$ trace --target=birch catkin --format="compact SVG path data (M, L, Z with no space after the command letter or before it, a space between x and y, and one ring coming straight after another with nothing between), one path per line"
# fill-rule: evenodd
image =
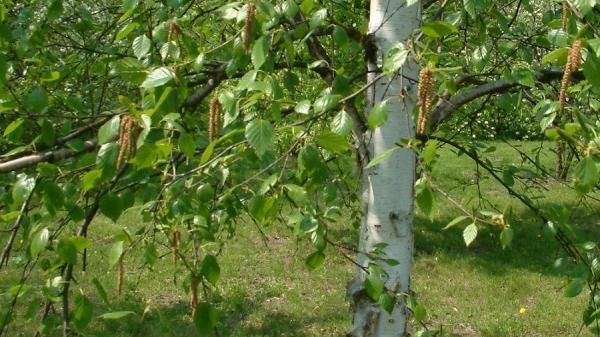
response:
M215 140L222 126L222 106L219 100L217 95L214 95L210 101L209 114L209 141L211 142Z
M124 281L125 266L124 263L124 255L123 253L119 259L117 285L118 294L121 295Z
M425 129L428 121L433 99L433 79L431 70L426 67L421 69L419 77L418 97L419 101L418 105L419 107L419 112L417 124L417 134L422 136L425 132Z
M137 125L136 120L132 117L126 115L122 115L120 122L119 137L118 143L119 147L119 151L116 164L118 170L125 160L133 155L135 151L135 138L137 131Z
M197 278L193 273L191 277L190 288L190 299L191 313L193 318L195 315L198 303L198 295L197 291L198 285L198 280Z
M176 229L172 234L172 252L173 264L175 268L177 266L178 254L179 247L180 243L180 232Z
M559 101L560 111L564 111L566 105L567 95L567 91L569 87L572 75L579 68L581 60L581 52L582 44L581 40L576 40L573 44L569 51L567 62L564 70L563 77L561 83L559 95Z
M568 23L569 11L569 7L566 1L563 1L562 6L562 27L563 31L566 31Z
M256 11L255 5L253 0L248 0L247 5L247 12L245 24L243 34L243 44L244 48L247 53L250 51L250 41L254 23Z

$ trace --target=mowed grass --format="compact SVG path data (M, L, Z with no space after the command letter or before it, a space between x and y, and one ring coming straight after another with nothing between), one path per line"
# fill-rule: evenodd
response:
M584 295L571 299L562 295L569 278L553 267L554 260L563 254L555 239L544 230L544 224L506 192L501 185L489 179L483 179L479 187L474 183L478 177L477 168L466 156L458 156L445 146L431 178L435 184L469 209L479 203L479 193L487 199L482 208L490 210L512 204L514 217L509 220L516 233L511 249L502 250L496 229L481 227L477 241L467 249L462 238L462 225L445 231L441 229L461 212L440 194L435 197L437 202L434 220L427 219L418 213L415 222L416 251L412 285L418 300L428 308L428 328L442 330L442 336L476 337L499 336L577 336L586 299ZM286 336L295 337L342 336L350 323L349 309L345 299L345 288L356 268L336 251L330 250L324 267L311 271L307 270L304 260L313 250L306 240L297 240L286 226L275 224L263 228L266 238L260 235L253 223L238 223L237 234L227 242L220 255L221 277L209 298L219 309L221 317L218 327L219 336L228 337L256 336ZM107 267L107 251L120 229L100 216L92 225L94 245L89 254L89 270L85 273L77 273L77 284L72 288L92 298L95 308L89 336L195 336L195 328L190 317L184 267L173 267L168 247L158 247L160 258L151 270L142 266L144 251L140 248L127 253L124 294L117 296L114 268ZM543 205L554 203L567 205L573 214L573 221L582 236L597 242L600 210L597 203L581 204L569 188L558 181L539 181L536 203ZM496 143L497 150L485 155L496 165L513 164L521 167L521 158L508 145ZM355 245L358 237L350 219L342 217L332 229L333 240ZM19 311L15 325L11 326L9 336L30 336L37 327L37 321L25 321L23 311ZM137 313L116 321L96 318L105 312L130 310ZM131 210L119 221L133 231L140 226L135 210ZM95 277L105 286L109 302L104 304L92 282ZM540 161L551 169L553 160L552 153L546 149L541 152ZM17 273L1 271L0 283L16 279ZM518 143L519 148L531 155L536 144ZM48 276L39 274L31 284L42 285ZM585 329L580 336L591 336Z

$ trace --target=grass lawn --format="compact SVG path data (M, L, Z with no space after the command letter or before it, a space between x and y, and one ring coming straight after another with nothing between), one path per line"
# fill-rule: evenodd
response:
M516 233L511 249L502 250L497 230L482 228L475 243L468 249L463 243L461 225L446 231L441 229L461 212L441 195L437 195L437 206L434 220L429 220L418 214L415 224L416 246L413 286L419 301L428 308L428 327L442 329L443 336L477 337L540 336L577 336L586 299L584 295L572 299L563 297L562 291L569 278L553 267L554 260L563 254L560 247L544 228L542 223L503 190L502 186L488 179L482 180L479 187L474 183L477 178L477 167L464 156L458 156L446 147L440 151L439 162L431 178L439 187L468 208L479 203L478 193L488 199L483 208L502 210L506 204L512 204L514 216L511 223ZM306 269L303 259L313 251L306 242L298 242L288 230L276 225L265 228L266 243L252 223L240 223L237 235L228 242L219 258L221 277L214 300L222 313L218 329L221 337L264 336L288 336L293 337L342 336L351 319L345 299L345 286L352 276L355 268L340 255L332 251L323 267L311 272ZM163 257L152 270L141 268L144 251L129 252L126 258L125 290L122 296L117 296L113 269L107 269L107 250L119 228L104 218L98 218L93 225L95 235L89 265L94 267L78 278L74 290L83 292L95 301L94 317L109 311L131 310L137 313L118 321L92 320L90 336L195 336L195 330L189 315L188 299L184 285L185 274L182 266L175 281L168 247L160 247L159 252ZM542 181L538 190L532 190L541 198L533 200L540 204L565 204L572 211L574 225L582 234L597 242L600 208L597 203L580 204L568 187L557 181ZM496 165L521 165L521 157L506 145L496 142L497 151L485 155ZM342 218L333 230L335 240L354 244L357 238L350 221ZM21 311L9 336L31 336L37 325L37 320L28 322ZM91 282L95 277L104 285L110 302L104 304ZM139 227L136 212L129 212L121 220L132 228ZM540 158L541 163L552 168L552 155L545 149ZM18 277L14 272L0 272L0 284ZM519 149L532 154L534 143L519 143ZM42 284L46 281L41 274L38 281ZM591 336L585 329L580 336Z

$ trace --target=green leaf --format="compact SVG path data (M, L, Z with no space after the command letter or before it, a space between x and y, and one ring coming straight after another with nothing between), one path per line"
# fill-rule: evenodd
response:
M291 199L297 203L302 203L307 201L308 197L307 191L302 187L297 185L291 184L287 184L283 186L287 191Z
M55 183L51 181L47 181L43 186L43 198L44 204L51 215L55 215L57 210L63 206L64 202L64 197L63 190Z
M307 257L305 261L306 265L307 266L309 270L314 270L318 268L323 265L325 260L325 256L323 252L321 251L316 251Z
M464 9L473 19L477 19L477 16L487 9L489 9L489 0L463 0Z
M45 119L45 120L42 121L42 127L41 134L42 140L46 145L50 146L54 145L55 140L56 136L56 131L53 126L49 121Z
M192 158L194 156L196 145L195 141L193 136L187 133L182 133L179 138L179 146L181 150L188 158Z
M81 179L82 181L82 187L84 192L90 191L91 190L97 186L101 179L102 175L102 170L96 169L91 171L90 171L83 175Z
M319 113L328 111L336 107L341 97L340 95L325 95L320 97L315 101L314 106L315 112Z
M600 93L600 58L590 52L586 61L583 67L583 71L586 78L595 88Z
M458 29L455 26L448 22L442 21L436 21L432 22L428 22L424 24L421 28L422 33L430 37L435 38L439 38L453 33L457 33Z
M549 53L542 58L542 64L553 64L562 65L566 64L567 59L569 50L569 48L563 47L565 48L560 48L553 51Z
M202 165L208 162L211 158L214 152L214 148L215 148L217 142L215 141L214 141L209 144L208 145L203 152L203 153L200 160L200 165Z
M152 45L152 41L145 35L142 35L135 38L132 45L133 51L136 58L141 59L147 55L150 51Z
M268 50L268 43L265 37L260 37L254 44L251 56L252 62L257 70L261 68L264 64L267 58Z
M161 67L154 70L149 74L141 85L141 87L146 88L152 88L164 85L177 77L169 68L165 67Z
M590 13L594 7L597 3L597 0L571 0L571 2L584 16Z
M100 282L97 278L93 278L92 282L94 285L100 296L106 305L108 306L110 305L107 294L104 288Z
M294 0L288 0L282 4L283 8L282 7L282 12L284 12L287 18L291 20L295 19L295 18L297 14L300 9L299 7Z
M417 189L416 196L416 200L419 207L423 212L429 219L433 219L434 211L433 213L434 207L434 198L433 191L431 187L427 182L421 180L417 182L416 191Z
M596 164L592 158L588 157L581 160L574 170L575 187L579 193L584 194L590 192L595 186L600 178L600 173Z
M119 22L123 22L124 21L132 15L137 7L138 7L139 3L140 0L124 0L123 9L125 13L123 15L119 20Z
M420 322L425 321L427 317L427 312L426 308L421 305L417 305L414 309L414 319Z
M112 267L116 265L121 257L123 253L124 248L124 244L123 241L116 241L110 248L108 254L108 262L110 267Z
M274 130L272 125L266 120L257 119L252 121L246 126L245 135L249 143L254 149L258 155L258 156L262 157L272 145L274 136Z
M212 306L208 303L202 302L197 305L195 316L194 315L193 320L199 336L208 336L212 334L217 323L219 318L219 314L217 310Z
M512 74L512 78L515 82L527 87L534 88L536 80L532 71L528 69L519 69L521 70L514 71Z
M33 190L35 186L35 178L26 175L22 173L18 175L18 178L16 182L13 187L12 193L13 201L17 206L23 204Z
M512 228L508 227L501 232L500 237L500 241L503 249L510 247L514 237L514 231Z
M215 257L211 255L207 255L203 260L200 266L200 274L209 282L215 286L218 281L220 276L220 268Z
M31 110L32 112L39 113L43 113L47 108L49 102L47 93L43 88L39 87L35 87L29 94L24 97L23 102L27 109Z
M298 103L295 107L295 112L299 113L300 114L309 114L311 106L311 102L308 100L304 100L299 102Z
M53 0L49 6L48 5L47 18L50 22L57 19L62 15L63 11L63 1L61 0Z
M166 60L168 58L175 60L179 59L181 52L180 48L179 47L175 41L171 41L166 43L162 45L159 51L162 60Z
M117 137L119 133L120 125L120 115L116 115L100 127L98 134L98 145L102 145L111 141Z
M468 247L475 239L477 237L478 231L477 225L473 223L466 227L463 232L463 238L467 246Z
M554 102L549 100L545 100L538 103L534 108L534 113L536 113L537 118L540 122L540 126L542 131L544 131L553 124L557 113L559 109L559 105L558 102Z
M380 164L389 158L395 151L399 150L400 149L396 147L391 149L390 149L383 152L375 156L369 163L366 167L367 169L376 166Z
M578 296L583 290L586 284L585 280L578 278L576 278L568 284L564 291L564 296L569 298Z
M110 192L103 196L100 200L99 206L102 213L109 218L114 222L116 222L120 216L122 212L123 208L123 204L121 199L116 195Z
M349 149L349 145L347 139L343 136L339 134L329 131L324 131L316 137L317 143L324 149L330 151L334 153L343 153Z
M600 274L600 258L596 257L592 262L591 267L591 269L595 276L599 276Z
M30 248L30 252L32 257L36 257L44 250L45 250L48 245L50 236L50 232L46 227L35 234L31 242Z
M76 245L67 238L63 238L58 242L56 250L59 257L65 262L72 265L76 264L77 260L77 253L78 251Z
M427 166L431 165L433 163L437 156L437 151L439 143L435 140L429 140L423 150L422 155L423 163Z
M348 113L345 110L341 110L333 119L331 125L331 130L336 133L342 135L346 136L352 131L354 123L352 119Z
M25 120L23 119L17 119L10 123L5 129L3 134L5 138L6 137L18 130L21 127Z
M309 14L312 10L313 9L315 4L315 0L303 0L300 6L301 11L305 14Z
M136 22L132 22L130 23L119 31L116 36L114 40L118 42L126 37L137 28L141 25L140 24Z
M76 328L80 330L86 327L91 321L93 314L93 308L92 304L88 298L83 295L76 296L74 301L73 318L73 323Z
M384 74L391 75L400 69L405 63L407 59L409 54L408 50L403 43L399 42L396 45L389 49L384 60L383 68Z
M364 287L366 292L373 301L378 301L380 297L384 292L384 284L379 275L374 273L370 273L367 277L364 282Z
M313 31L322 26L327 17L327 10L326 8L322 8L315 12L312 16L310 22L310 29Z
M69 241L77 251L78 252L82 252L91 245L92 242L88 239L82 236L73 236L69 238Z
M368 118L368 125L371 130L375 130L386 122L388 117L388 113L386 107L387 101L382 101L373 108L370 112Z
M99 318L100 318L108 320L116 320L121 319L127 316L131 315L135 315L135 312L131 311L119 311L117 312L111 312L100 315Z
M5 222L11 222L17 219L22 213L21 211L14 211L10 212L3 214L0 215L0 221Z
M447 224L443 229L444 230L450 229L451 228L457 225L467 219L470 219L470 217L466 216L458 216Z
M396 302L395 297L391 296L388 292L384 292L379 298L378 302L384 310L390 314L392 313Z

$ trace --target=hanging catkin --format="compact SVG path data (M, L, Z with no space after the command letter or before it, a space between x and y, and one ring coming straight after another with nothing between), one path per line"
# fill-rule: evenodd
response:
M172 252L173 264L175 268L177 265L178 255L178 251L180 243L180 232L176 229L172 234Z
M118 266L118 271L117 286L118 294L121 295L124 281L125 266L124 263L124 254L122 254L119 259Z
M563 1L562 6L562 27L563 31L566 31L568 23L569 11L569 6L567 2L568 1Z
M563 77L561 83L559 97L559 101L560 111L564 111L566 105L567 95L567 91L569 87L572 75L579 68L581 59L581 52L582 44L581 40L576 40L573 44L569 51L567 62L564 70Z
M247 12L245 24L243 34L243 44L244 48L247 53L250 51L250 42L255 18L256 10L255 5L253 0L248 0L247 5Z
M419 108L419 112L417 124L417 134L422 136L425 132L425 129L428 121L433 99L433 82L432 73L430 69L426 67L421 69L419 77L418 97L419 101L418 104Z
M217 136L220 131L222 124L222 106L219 100L217 95L214 95L210 101L209 114L209 141L211 142L215 140Z
M192 273L190 284L190 299L191 313L193 318L195 315L198 303L198 295L197 291L198 285L198 281L197 277L193 274Z
M118 170L125 160L129 157L133 156L135 151L135 138L137 131L137 125L136 120L132 117L126 115L122 115L120 121L119 138L118 143L119 147L119 151L116 164Z

